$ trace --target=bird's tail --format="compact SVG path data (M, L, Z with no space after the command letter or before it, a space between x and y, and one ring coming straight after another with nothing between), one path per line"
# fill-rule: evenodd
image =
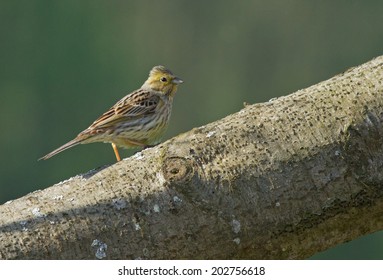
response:
M77 145L81 143L84 139L80 139L76 138L63 145L55 150L44 156L38 159L39 160L44 160L48 159L57 154L65 150Z

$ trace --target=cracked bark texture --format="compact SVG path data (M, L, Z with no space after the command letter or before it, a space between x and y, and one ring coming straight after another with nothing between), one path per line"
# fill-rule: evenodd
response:
M304 90L260 104L248 105L239 112L213 123L189 131L153 148L148 149L113 165L97 169L0 206L0 259L258 259L302 259L336 245L383 228L383 126L383 56Z

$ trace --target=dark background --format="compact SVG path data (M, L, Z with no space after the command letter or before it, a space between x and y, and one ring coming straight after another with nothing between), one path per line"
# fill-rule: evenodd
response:
M141 86L153 65L164 64L185 81L177 93L170 126L165 139L216 120L241 109L244 101L251 103L263 102L275 97L288 94L321 81L382 54L383 34L383 1L260 1L196 1L184 0L162 1L94 1L67 0L63 1L0 1L0 114L1 119L0 156L0 204L100 166L116 162L110 144L92 144L73 148L47 161L37 162L38 158L70 140L87 127L102 113L129 92ZM320 259L383 259L383 233L378 232L313 256ZM135 151L124 151L122 157L130 156Z

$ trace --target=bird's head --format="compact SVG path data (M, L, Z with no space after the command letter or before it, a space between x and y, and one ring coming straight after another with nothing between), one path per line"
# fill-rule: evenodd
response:
M158 91L166 95L173 96L176 91L179 84L184 83L181 79L177 77L169 70L163 66L154 66L150 72L148 78L143 85L142 88Z

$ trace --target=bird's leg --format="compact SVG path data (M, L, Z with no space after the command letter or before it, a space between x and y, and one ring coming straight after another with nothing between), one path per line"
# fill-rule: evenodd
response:
M117 146L113 143L112 142L112 147L114 151L117 161L121 161L121 160L118 150Z
M128 139L124 139L124 144L128 147L134 147L139 146L137 147L142 147L146 148L147 146L143 143L136 141ZM120 155L119 154L118 149L115 143L111 142L117 161L121 161Z

